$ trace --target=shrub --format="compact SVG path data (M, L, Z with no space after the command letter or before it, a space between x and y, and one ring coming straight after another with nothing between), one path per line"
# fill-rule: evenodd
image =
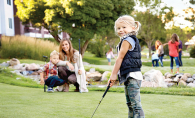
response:
M25 58L39 60L43 60L43 55L45 55L49 57L50 53L54 50L58 51L59 49L59 47L55 44L53 42L47 41L42 40L30 37L22 36L16 35L18 36L10 37L6 36L2 36L1 44L1 48L0 52L1 58L20 58L18 59Z
M190 57L195 58L195 45L192 49L191 47L190 53Z

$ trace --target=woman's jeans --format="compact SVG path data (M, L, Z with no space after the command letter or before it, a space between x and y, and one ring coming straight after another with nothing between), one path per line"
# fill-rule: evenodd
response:
M181 58L182 52L180 50L179 55L179 66L183 66Z
M144 117L144 112L142 108L140 96L140 92L141 82L143 81L135 79L131 77L130 76L124 84L125 86L124 90L125 89L126 103L129 109L128 116L128 118L144 118L145 116Z
M173 57L175 60L176 64L176 68L179 68L179 62L178 57L174 57L170 56L171 61L170 66L172 70L173 68L173 63L174 65Z
M161 65L162 68L163 66L163 60L164 54L162 54L159 58Z

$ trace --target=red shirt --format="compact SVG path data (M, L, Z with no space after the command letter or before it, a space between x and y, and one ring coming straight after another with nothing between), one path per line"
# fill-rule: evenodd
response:
M171 43L171 41L168 42L169 48L169 55L173 57L178 57L178 52L177 47L179 44L179 42L175 41L175 43Z
M44 79L46 80L49 76L50 73L50 76L57 75L57 66L52 64L50 61L49 63L45 64L43 71L44 73Z

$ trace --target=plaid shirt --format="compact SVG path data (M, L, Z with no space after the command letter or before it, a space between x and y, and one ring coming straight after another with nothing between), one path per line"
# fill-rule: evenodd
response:
M45 80L48 79L49 76L57 75L58 74L57 70L57 66L53 64L50 62L44 65L43 74L44 72L44 78Z

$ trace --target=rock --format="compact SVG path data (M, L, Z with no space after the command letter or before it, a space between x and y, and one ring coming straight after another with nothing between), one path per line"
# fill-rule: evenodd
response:
M158 87L158 84L154 82L146 81L142 81L141 86L142 87Z
M171 78L175 75L172 74L167 74L166 78Z
M188 78L186 75L183 75L180 79L186 82Z
M190 83L193 82L193 78L188 78L186 82Z
M40 69L40 65L33 63L29 64L25 64L26 70L31 71L35 70L39 70Z
M9 65L9 63L4 62L0 64L0 66L8 67Z
M88 71L91 73L95 72L95 68L92 68Z
M183 74L187 76L187 78L191 78L193 76L189 73L185 73Z
M195 74L193 74L192 77L195 81Z
M168 78L164 80L166 83L171 83L173 80L169 78Z
M14 65L12 68L16 70L25 71L26 69L24 64L16 64L18 65Z
M185 81L181 80L180 80L178 84L179 85L187 86L185 85L187 85Z
M195 85L195 80L193 82Z
M177 84L172 82L170 83L166 83L168 87L170 87L175 85Z
M153 69L145 73L143 74L145 75L143 75L145 79L145 81L152 82L156 83L152 85L154 86L159 87L167 87L167 86L164 80L164 76L162 74L159 70L155 70Z
M195 87L195 84L194 83L190 83L186 86L191 87Z
M178 75L172 80L175 82L179 82L180 79L182 75Z
M20 61L18 59L14 58L13 57L10 61L10 65L12 66L20 64Z
M94 72L86 75L87 77L87 81L93 80L94 81L100 81L102 76L102 74L98 72Z
M102 74L101 81L108 80L107 75L111 72L108 71L106 71Z
M167 72L164 74L165 78L166 79L167 79L167 75L171 73Z

